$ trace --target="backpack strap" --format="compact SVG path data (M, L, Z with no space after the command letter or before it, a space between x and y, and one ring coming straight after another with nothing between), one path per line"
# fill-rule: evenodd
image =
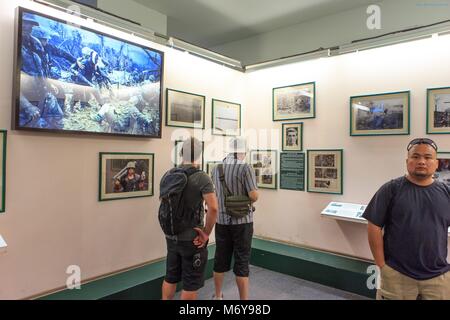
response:
M197 168L193 166L185 168L181 168L187 176L188 178L192 175L196 173L202 171Z
M224 171L224 165L222 164L218 164L217 166L219 173L219 178L221 182L223 190L225 196L231 196L232 194L227 185L226 186Z

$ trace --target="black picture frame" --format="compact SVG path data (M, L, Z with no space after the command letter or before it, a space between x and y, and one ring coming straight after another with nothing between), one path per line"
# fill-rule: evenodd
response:
M163 94L164 72L164 52L153 48L141 45L131 41L84 26L76 26L59 18L26 8L18 7L16 11L15 44L14 67L13 92L13 109L12 126L13 130L19 130L35 132L43 132L67 135L74 134L99 136L110 136L140 138L155 138L160 139L162 136L162 106ZM116 132L102 132L85 129L69 129L49 128L45 126L38 125L34 126L25 126L20 123L21 100L24 96L21 86L21 78L23 61L22 54L22 44L23 20L22 18L24 14L36 15L43 19L48 19L53 22L72 27L83 32L89 32L115 41L119 41L127 45L133 46L152 53L160 57L160 63L158 71L152 70L147 70L150 72L159 72L159 81L154 82L159 84L157 105L155 111L157 115L152 121L148 120L145 125L152 126L152 128L156 128L154 133L148 134L125 133L120 131ZM57 81L50 78L45 78L45 81L52 82ZM97 121L92 118L84 117L88 121ZM99 120L101 127L103 119ZM112 125L110 125L110 131L116 129L111 129ZM63 113L67 114L66 109Z
M166 126L171 127L201 129L205 129L205 111L206 97L202 95L168 88L166 90ZM200 110L193 110L199 106ZM197 121L196 117L200 117L200 121ZM181 113L180 117L177 113Z

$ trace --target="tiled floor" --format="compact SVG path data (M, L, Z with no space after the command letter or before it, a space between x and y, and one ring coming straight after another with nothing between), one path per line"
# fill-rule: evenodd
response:
M344 291L314 283L290 276L271 271L254 266L251 266L250 273L250 299L253 300L366 300L368 298ZM223 292L225 300L232 300L239 299L239 296L233 273L229 271L225 276ZM205 282L205 286L199 291L199 300L210 300L214 292L214 283L212 278ZM179 299L179 292L176 298Z

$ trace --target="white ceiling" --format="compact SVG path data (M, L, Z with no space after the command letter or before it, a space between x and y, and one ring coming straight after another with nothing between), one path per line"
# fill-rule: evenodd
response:
M168 17L168 35L182 39L203 47L209 48L226 43L239 40L263 33L348 10L373 3L373 0L135 0L135 1L161 13Z

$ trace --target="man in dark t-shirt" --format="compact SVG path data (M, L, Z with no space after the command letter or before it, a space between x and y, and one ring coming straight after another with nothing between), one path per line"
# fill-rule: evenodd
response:
M197 227L192 228L188 228L173 236L166 235L167 251L166 274L162 287L162 300L168 300L173 299L176 291L177 283L181 281L183 285L183 289L181 295L181 300L193 300L197 298L197 292L204 284L204 275L206 268L208 254L206 246L216 221L218 209L218 205L214 187L212 180L205 172L198 170L202 149L202 143L193 137L184 142L180 155L183 159L181 167L188 169L195 167L197 171L189 175L186 186L183 192L184 210L188 210L193 213L193 218L192 225ZM205 202L208 210L205 223L204 222L205 213L203 203Z
M450 225L450 190L446 185L433 179L434 174L438 166L437 155L437 145L430 139L421 138L412 140L408 146L408 157L406 161L408 174L387 183L380 188L370 202L363 215L369 222L368 231L369 244L376 263L381 270L381 285L377 295L377 299L417 299L420 295L420 299L450 299L450 266L447 261L448 229Z

